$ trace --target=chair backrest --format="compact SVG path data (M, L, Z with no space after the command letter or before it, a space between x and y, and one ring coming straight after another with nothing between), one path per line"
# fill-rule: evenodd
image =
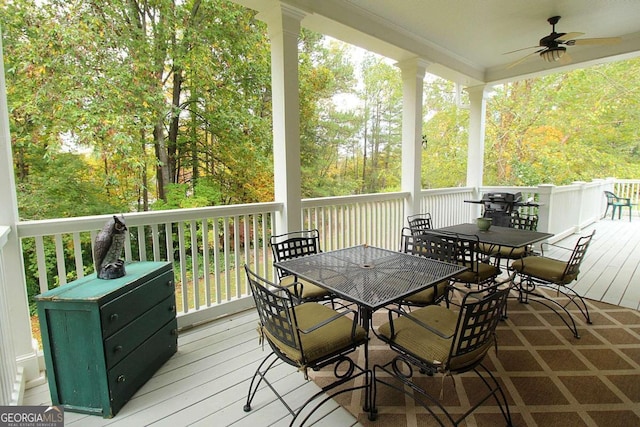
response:
M580 237L577 242L575 246L565 269L564 278L570 278L572 282L578 276L580 266L584 258L589 245L595 233L595 229L590 235Z
M320 253L319 232L316 228L311 230L304 230L292 232L270 237L270 244L273 254L274 262L277 262L318 253ZM291 273L277 268L278 277L281 279Z
M480 252L480 243L478 235L457 234L457 253L456 255L457 263L466 267L472 272L477 273L479 269L479 263L485 255Z
M414 234L410 229L404 228L401 238L402 244L401 251L408 254L416 255L447 262L455 263L458 249L458 243L455 235L441 233L430 231L424 231L420 234Z
M259 276L254 273L245 265L245 269L248 281L260 320L263 331L290 347L300 350L300 342L296 326L297 322L295 315L294 302L291 293L285 288L280 287Z
M509 226L512 228L524 230L537 231L538 216L531 214L532 215L514 213L510 218L510 222Z
M617 196L612 192L608 191L604 191L604 193L607 199L607 203L609 204L613 204L617 198Z
M447 367L451 371L462 372L472 369L480 363L495 342L495 329L502 315L509 291L508 287L501 288L499 284L468 293L464 296L461 306Z
M432 218L430 213L423 213L419 214L412 215L407 217L409 227L413 234L420 234L420 232L424 230L428 230L432 229Z

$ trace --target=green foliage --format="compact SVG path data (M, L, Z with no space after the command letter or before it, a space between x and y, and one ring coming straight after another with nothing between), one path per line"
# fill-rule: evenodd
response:
M427 82L424 91L425 109L429 117L423 124L422 183L422 188L440 188L466 186L467 154L468 128L468 110L458 106L457 97L459 93L453 83L438 79ZM466 99L460 102L468 102Z
M31 170L25 179L18 182L17 189L19 212L24 218L33 219L62 218L77 216L97 215L111 213L127 212L129 209L126 203L116 198L109 198L104 190L105 184L91 166L82 156L68 153L58 153L45 160L33 161L30 166Z
M498 88L488 105L485 165L485 183L492 185L536 185L540 183L566 184L573 181L614 176L620 178L637 178L640 172L638 113L640 74L640 60L634 59L508 84Z
M350 91L355 82L353 63L350 63L346 45L323 40L322 35L303 29L299 43L300 113L300 139L301 145L302 191L303 197L318 197L334 195L336 190L348 192L339 194L350 194L351 186L340 175L336 176L336 167L344 141L352 140L357 131L352 124L355 119L354 114L350 113L345 114L337 110L333 103L333 96L337 93Z

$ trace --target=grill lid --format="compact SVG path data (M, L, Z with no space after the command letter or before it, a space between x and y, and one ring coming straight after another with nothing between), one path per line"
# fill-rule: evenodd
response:
M497 203L512 204L520 202L522 199L522 195L520 192L514 193L494 192L496 193L487 193L483 194L482 201L484 202Z

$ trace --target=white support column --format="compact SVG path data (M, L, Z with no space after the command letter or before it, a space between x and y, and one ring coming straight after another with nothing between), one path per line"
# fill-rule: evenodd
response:
M3 331L11 330L10 337L2 337L12 340L18 367L24 367L25 380L29 381L40 377L36 346L32 336L21 246L16 227L18 216L16 189L13 167L11 140L9 130L9 124L3 56L2 41L0 36L0 198L2 205L0 212L0 226L7 226L11 228L3 251L4 263L4 287L0 287L0 298L4 299L11 325L7 328L3 327Z
M304 13L285 5L281 4L267 13L258 15L260 19L266 22L271 43L272 105L273 109L273 141L275 201L284 203L284 209L276 219L276 232L281 233L301 229L301 184L299 100L298 59L298 38Z
M477 198L481 196L478 190L483 184L484 152L484 146L486 115L486 101L485 97L486 89L485 85L470 87L465 89L469 95L470 103L468 147L467 172L467 186L473 187ZM477 209L473 216L480 216L481 205L473 205L472 209Z
M402 146L402 168L401 187L403 192L410 192L410 197L405 203L405 217L420 212L420 194L422 189L421 178L422 152L423 95L424 78L428 62L415 58L395 64L401 70L403 85Z

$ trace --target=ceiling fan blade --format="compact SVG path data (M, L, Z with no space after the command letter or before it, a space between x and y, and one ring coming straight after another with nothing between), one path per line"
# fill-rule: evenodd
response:
M610 37L606 38L590 38L573 40L569 40L565 43L568 45L599 45L616 44L621 41L621 37Z
M573 60L571 56L568 52L565 52L565 53L559 60L560 65L568 65L568 64L572 63Z
M560 42L564 42L570 40L572 40L585 34L586 33L578 32L573 32L571 33L566 33L556 38L556 41Z
M507 52L504 52L503 55L514 53L526 50L535 48L539 48L543 46L536 45L538 46L531 46Z
M540 49L528 54L521 58L507 65L506 69L509 69L514 67L525 61L532 56L539 53L543 51L545 49Z

